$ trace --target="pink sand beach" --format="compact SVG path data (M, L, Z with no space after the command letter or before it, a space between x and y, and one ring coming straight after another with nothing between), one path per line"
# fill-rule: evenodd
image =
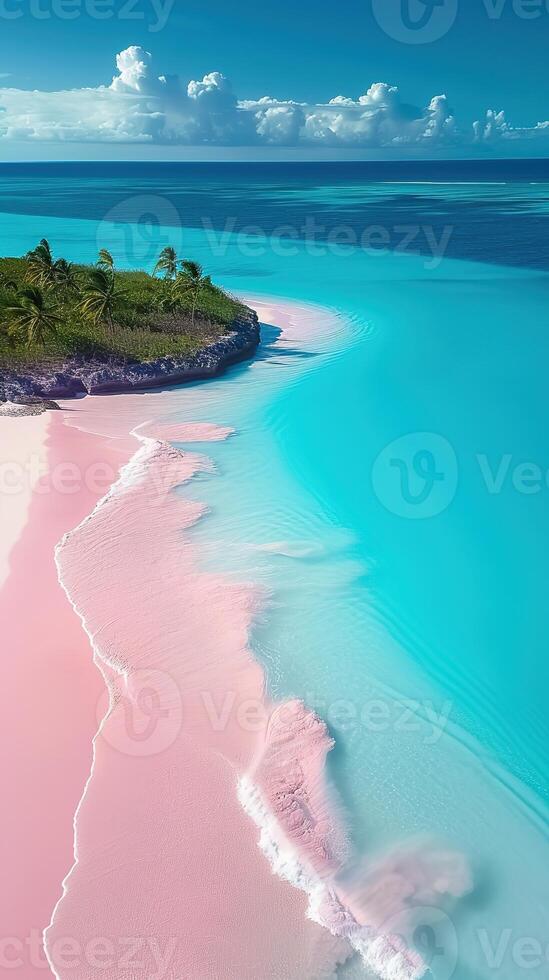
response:
M86 398L63 404L63 411L33 418L1 420L2 459L14 459L13 439L23 462L40 447L46 458L46 474L1 513L11 532L7 576L0 593L3 629L5 702L2 770L9 792L2 816L4 890L1 911L4 936L0 968L23 978L48 975L41 939L46 928L50 972L60 977L200 977L271 978L327 976L349 949L306 916L307 897L274 875L259 848L254 826L237 799L237 781L257 753L268 719L263 675L247 647L248 630L260 599L252 584L235 585L197 570L191 529L202 513L202 505L179 501L173 489L210 464L192 452L179 453L166 440L201 441L228 437L228 432L208 423L176 431L149 423L132 436L132 429L169 412L172 393ZM271 312L275 324L296 327L296 314L279 306Z
M117 468L121 455L107 446L98 448L96 440L65 426L62 413L38 417L0 420L1 457L10 460L10 440L17 439L19 462L31 462L37 453L47 459L47 472L30 491L25 477L21 476L21 494L2 498L2 545L5 549L4 526L11 532L14 518L23 527L15 544L9 550L9 571L0 593L0 620L2 627L4 705L2 710L1 763L5 793L1 819L3 887L0 902L0 917L3 928L2 968L22 977L45 976L41 936L59 892L59 881L72 863L72 820L91 761L91 739L96 728L95 707L101 692L101 681L91 661L90 648L70 605L59 586L53 553L61 534L84 518L106 487L93 491L80 484L76 493L62 493L49 477L57 478L77 460L104 460Z

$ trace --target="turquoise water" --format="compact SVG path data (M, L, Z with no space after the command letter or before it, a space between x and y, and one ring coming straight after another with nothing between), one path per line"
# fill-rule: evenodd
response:
M53 204L50 185L34 177L34 200L42 190L45 215L4 213L1 252L21 253L43 235L71 259L94 259L99 243L111 248L121 265L150 263L159 243L170 240L203 263L216 279L235 292L312 303L337 313L338 330L303 343L276 346L276 331L266 330L261 356L219 380L180 389L177 418L203 419L233 426L237 434L226 443L203 447L218 469L182 492L209 503L209 514L196 529L208 564L264 584L270 595L253 635L253 648L266 667L273 695L300 695L327 720L336 739L329 770L345 805L358 860L424 834L467 855L475 875L475 891L444 914L426 908L415 942L427 944L435 980L547 977L547 693L549 473L547 386L549 285L542 232L547 186L519 183L452 185L436 193L422 185L308 181L301 170L299 179L279 181L248 188L245 209L258 211L254 234L226 234L221 248L204 228L129 223L115 214L116 223L60 213L59 190ZM301 234L293 241L260 232L273 224L273 200L280 208L322 208L358 227L357 206L378 223L383 204L391 235L405 207L422 228L435 211L452 213L456 238L443 257L430 254L424 240L420 254L324 246L314 251ZM211 213L217 230L223 210L223 176L218 176ZM128 176L125 191L133 201L153 186ZM245 191L232 186L229 208L236 214ZM164 178L162 207L160 217L169 213L170 183ZM460 243L475 238L474 259ZM86 179L71 194L85 200ZM514 261L516 227L522 257ZM94 179L105 196L109 180Z

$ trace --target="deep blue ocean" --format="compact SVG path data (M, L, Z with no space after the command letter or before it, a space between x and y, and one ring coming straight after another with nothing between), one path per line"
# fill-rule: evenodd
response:
M256 655L265 663L273 695L301 695L327 720L336 740L329 770L344 803L358 855L375 853L418 835L428 835L468 855L476 889L433 925L432 975L437 980L512 980L548 977L548 903L547 864L549 621L549 162L483 162L392 164L102 164L0 165L1 254L22 254L43 237L70 260L94 261L99 247L110 248L119 267L152 267L165 243L200 261L215 280L236 294L288 299L325 308L340 316L335 335L281 352L272 349L273 330L266 330L260 356L218 380L182 388L180 416L235 426L235 438L204 450L216 461L218 473L183 491L209 503L210 514L195 530L212 565L266 583L272 598L251 639Z

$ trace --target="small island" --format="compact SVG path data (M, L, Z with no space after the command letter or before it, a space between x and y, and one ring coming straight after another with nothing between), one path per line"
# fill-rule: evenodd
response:
M109 251L101 248L95 265L74 264L54 255L48 241L43 238L35 248L21 258L0 258L0 402L39 406L43 400L128 391L181 383L215 375L229 365L252 355L259 342L259 325L256 313L215 285L197 262L179 258L171 246L163 248L153 272L118 270Z

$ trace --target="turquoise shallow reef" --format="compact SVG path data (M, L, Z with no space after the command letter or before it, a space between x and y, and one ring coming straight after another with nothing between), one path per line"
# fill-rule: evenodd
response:
M195 529L209 564L266 586L268 597L251 641L256 655L266 666L272 694L301 696L327 721L336 741L329 772L342 799L358 861L420 836L460 851L470 862L476 888L452 908L426 910L415 939L437 980L511 980L547 977L547 861L549 566L549 332L548 176L541 165L435 165L410 179L404 169L335 166L41 167L0 170L1 253L20 255L44 236L68 259L93 261L99 246L111 249L119 266L151 266L165 243L202 262L212 276L235 294L314 305L337 315L336 329L275 349L276 328L267 327L259 357L218 379L181 390L179 419L201 419L235 427L232 440L204 448L218 468L181 492L208 502L209 514Z

